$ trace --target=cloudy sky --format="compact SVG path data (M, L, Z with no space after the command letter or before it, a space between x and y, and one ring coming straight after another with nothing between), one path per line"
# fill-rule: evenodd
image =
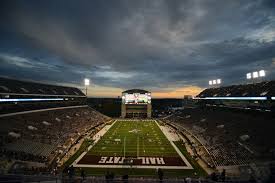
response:
M181 97L185 94L196 94L208 86L208 80L221 78L224 85L246 83L245 74L255 70L265 69L267 73L266 80L275 79L275 0L232 0L228 1L214 0L109 0L70 0L59 1L53 0L36 0L20 1L0 0L0 75L6 77L72 86L82 87L84 78L89 78L93 81L89 91L89 96L111 97L118 96L124 89L137 88L151 90L154 97Z

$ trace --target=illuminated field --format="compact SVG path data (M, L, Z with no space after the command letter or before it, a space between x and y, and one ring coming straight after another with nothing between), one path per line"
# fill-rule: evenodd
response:
M112 126L97 143L79 157L74 165L75 167L120 168L130 167L141 168L156 168L160 167L166 169L193 169L191 165L178 149L173 142L170 142L163 133L155 120L141 120L127 121L121 120L123 121L116 121Z
M161 156L170 157L177 156L177 153L168 140L164 135L160 129L156 124L155 121L117 121L112 127L102 138L92 149L92 150L87 153L92 155L111 156L124 156L124 151L126 157L149 156Z

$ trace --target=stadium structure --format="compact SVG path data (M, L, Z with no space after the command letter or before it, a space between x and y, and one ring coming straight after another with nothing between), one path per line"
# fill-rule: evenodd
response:
M187 102L182 101L183 106L176 108L171 108L152 109L155 118L151 118L151 103L155 103L149 91L135 89L122 92L121 117L111 118L99 112L90 106L85 95L81 90L76 88L52 85L0 78L0 153L0 182L80 182L185 182L221 182L247 182L259 180L263 182L274 182L275 168L274 162L275 152L274 134L275 128L274 121L275 81L262 82L250 84L226 86L206 89L194 98L186 97Z
M152 109L151 102L151 92L139 89L130 89L132 90L127 90L123 92L122 93L121 115L122 118L133 118L137 117L140 118L151 118L151 113Z

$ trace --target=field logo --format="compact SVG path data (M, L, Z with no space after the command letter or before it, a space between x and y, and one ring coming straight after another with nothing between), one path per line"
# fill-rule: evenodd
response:
M100 161L97 163L102 164L123 164L125 159L124 157L101 157Z
M137 159L141 159L142 160L142 164L146 164L146 165L150 164L155 165L164 165L165 163L163 158L159 158L149 157L140 157Z
M132 163L134 164L141 165L165 165L165 163L164 158L152 157L139 157L136 159L132 159ZM125 164L125 157L101 157L99 161L98 160L98 164Z

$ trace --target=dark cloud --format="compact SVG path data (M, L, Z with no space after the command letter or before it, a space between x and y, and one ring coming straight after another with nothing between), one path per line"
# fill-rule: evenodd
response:
M246 0L241 1L235 0L230 1L208 0L173 0L131 1L127 0L115 1L30 1L1 1L0 26L0 62L4 64L0 69L2 75L17 76L29 78L35 77L41 80L46 80L54 82L75 83L82 81L83 77L89 77L98 85L125 88L137 87L161 90L174 89L189 85L206 87L208 79L222 78L225 84L244 82L245 73L259 68L268 70L268 79L274 79L274 73L270 66L275 57L275 8L274 1L258 0L254 1ZM35 69L21 65L22 59L32 63ZM7 59L15 59L9 63ZM47 68L44 64L50 65Z

